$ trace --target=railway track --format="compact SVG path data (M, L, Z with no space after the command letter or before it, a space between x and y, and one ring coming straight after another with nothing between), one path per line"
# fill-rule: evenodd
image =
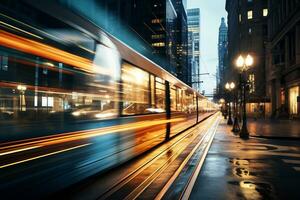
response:
M127 170L128 171L118 178L111 181L110 186L102 190L99 188L98 193L92 192L97 195L87 197L87 199L97 199L101 200L106 199L188 199L205 159L207 153L213 140L215 132L219 122L219 115L216 114L196 126L191 128L160 147L149 154L137 165ZM83 198L82 193L78 192L73 199ZM92 190L96 190L94 186Z

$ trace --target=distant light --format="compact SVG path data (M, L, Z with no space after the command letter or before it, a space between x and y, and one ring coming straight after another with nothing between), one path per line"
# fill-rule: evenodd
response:
M94 116L97 118L105 118L112 117L116 114L114 113L99 113Z
M254 62L253 57L252 56L248 54L245 60L246 67L247 66L252 66Z
M81 113L77 111L76 112L72 112L72 115L77 117L78 115L79 117Z
M235 83L233 82L230 83L230 88L233 89L235 88Z
M25 91L27 88L27 87L23 85L19 85L18 84L17 89L21 91Z
M242 56L241 54L236 61L236 66L239 67L243 67L244 63L245 62L243 57Z
M52 67L56 66L54 64L49 62L46 62L43 64L51 67Z
M263 10L263 15L264 17L268 16L268 9L266 8L264 9Z
M228 83L226 83L225 87L226 89L230 89L230 84Z

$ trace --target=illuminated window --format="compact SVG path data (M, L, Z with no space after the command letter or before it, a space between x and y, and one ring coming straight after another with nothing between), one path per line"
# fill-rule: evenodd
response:
M243 21L242 20L242 16L243 15L239 14L239 22Z
M255 92L255 76L252 72L252 74L249 74L249 78L248 78L250 85L250 91L248 92L253 93Z
M289 108L290 114L294 115L298 114L298 104L297 99L299 95L299 87L295 86L297 87L293 87L289 89Z
M124 63L122 67L122 74L123 102L123 107L122 114L125 115L130 115L147 113L148 111L150 99L149 96L150 89L149 91L149 74L145 71L127 63Z
M165 43L163 42L159 42L155 43L152 43L152 46L157 47L164 47L165 45Z
M266 8L264 9L263 10L263 15L264 17L268 16L268 9Z
M251 10L250 9L247 13L247 18L249 19L253 19L253 11Z
M158 77L156 77L155 91L156 93L156 108L160 109L165 110L165 85L164 80L163 80Z
M53 97L47 97L43 96L42 99L42 107L53 107L54 103L54 101Z
M38 105L38 96L34 96L34 106L37 107Z
M156 35L151 35L151 38L154 39L161 39L165 37L163 34L158 34Z
M162 21L162 19L152 19L151 22L153 24L161 23Z
M171 87L170 97L171 103L171 111L176 111L176 103L177 105L176 100L177 100L176 95L176 88L175 87Z

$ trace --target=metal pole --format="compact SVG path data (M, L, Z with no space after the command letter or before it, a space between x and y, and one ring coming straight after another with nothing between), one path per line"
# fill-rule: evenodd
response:
M238 102L237 97L237 93L236 91L238 90L234 90L233 94L234 100L234 121L233 125L232 132L236 133L240 131L240 128L238 120L237 107Z
M170 91L170 85L168 81L165 81L165 105L166 115L166 119L169 120L171 119L171 109L170 105L171 107ZM164 139L169 140L170 138L170 132L171 126L170 122L167 122L166 127L166 138Z
M246 107L246 85L247 87L246 78L246 74L244 71L243 84L243 119L242 128L240 134L240 138L247 139L249 139L249 133L247 128L247 124Z
M232 125L233 123L231 113L231 107L230 96L229 94L229 103L228 101L229 107L228 105L229 109L228 111L229 115L228 118L227 125ZM230 92L228 93L230 94Z

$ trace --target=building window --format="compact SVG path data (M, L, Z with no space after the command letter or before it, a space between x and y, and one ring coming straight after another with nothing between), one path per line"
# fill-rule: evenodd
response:
M151 38L154 39L161 39L165 37L164 34L158 34L156 35L151 35Z
M251 10L250 9L247 13L247 18L249 19L253 19L253 11Z
M242 16L243 15L239 14L239 22L243 21L242 20Z
M299 95L299 87L295 86L297 87L293 87L289 89L289 110L291 115L295 115L298 114L298 104L297 99Z
M252 72L252 74L249 74L249 79L250 87L250 91L248 92L253 93L255 92L255 76Z
M263 15L264 17L268 16L268 9L266 8L264 9L263 10Z
M159 42L155 43L152 43L152 46L155 47L164 47L165 45L165 43L163 42Z
M152 19L151 22L153 24L157 24L162 22L162 19Z

